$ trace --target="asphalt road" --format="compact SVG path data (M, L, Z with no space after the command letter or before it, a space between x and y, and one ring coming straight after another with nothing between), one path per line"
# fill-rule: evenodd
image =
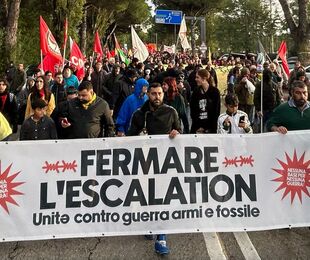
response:
M309 228L294 228L269 231L230 233L206 233L184 234L176 234L168 236L168 243L171 250L170 254L163 257L167 259L209 259L213 260L230 259L253 259L294 260L292 259L305 260L310 259L310 232ZM145 240L143 236L124 236L122 237L112 237L67 239L18 242L5 242L0 244L1 259L102 259L163 259L153 251L153 241Z

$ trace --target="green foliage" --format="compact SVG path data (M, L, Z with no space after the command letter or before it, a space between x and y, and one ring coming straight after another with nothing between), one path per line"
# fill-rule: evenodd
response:
M215 32L215 37L217 40L219 48L224 51L239 51L256 52L257 48L257 40L260 39L265 47L269 47L271 36L277 34L275 33L279 30L278 17L271 17L269 7L265 5L259 0L236 0L232 2L217 16L215 24L216 29Z

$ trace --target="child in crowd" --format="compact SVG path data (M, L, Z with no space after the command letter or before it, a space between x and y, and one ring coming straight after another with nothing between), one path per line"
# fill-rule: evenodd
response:
M227 108L226 112L221 114L218 119L217 133L224 134L238 134L253 133L253 131L251 127L250 122L246 113L240 110L238 110L238 103L239 105L238 97L234 94L228 94L225 98L225 107Z
M57 139L57 133L54 121L46 115L47 103L42 99L36 99L32 102L31 106L34 112L32 116L31 116L25 120L21 127L20 136L20 140L40 140L53 139Z

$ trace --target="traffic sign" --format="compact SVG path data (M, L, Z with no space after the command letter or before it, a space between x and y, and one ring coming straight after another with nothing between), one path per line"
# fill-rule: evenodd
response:
M156 10L155 21L155 23L166 24L173 24L180 25L182 20L182 11L172 10Z

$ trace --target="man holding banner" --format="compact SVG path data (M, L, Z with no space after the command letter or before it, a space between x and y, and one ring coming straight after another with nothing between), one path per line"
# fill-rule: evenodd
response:
M134 113L132 117L131 124L128 131L128 135L145 135L152 134L150 135L169 134L169 138L173 138L181 132L181 128L177 113L175 109L163 103L164 94L162 86L158 83L152 83L148 89L148 93L149 100L145 102L143 106ZM169 254L169 249L166 242L166 234L158 234L155 243L155 250L158 254L163 255Z
M296 81L292 83L291 94L292 98L287 102L282 104L275 109L272 114L270 119L267 123L267 129L270 131L275 131L284 134L291 130L303 130L310 129L310 103L308 100L308 92L307 87L303 81Z

